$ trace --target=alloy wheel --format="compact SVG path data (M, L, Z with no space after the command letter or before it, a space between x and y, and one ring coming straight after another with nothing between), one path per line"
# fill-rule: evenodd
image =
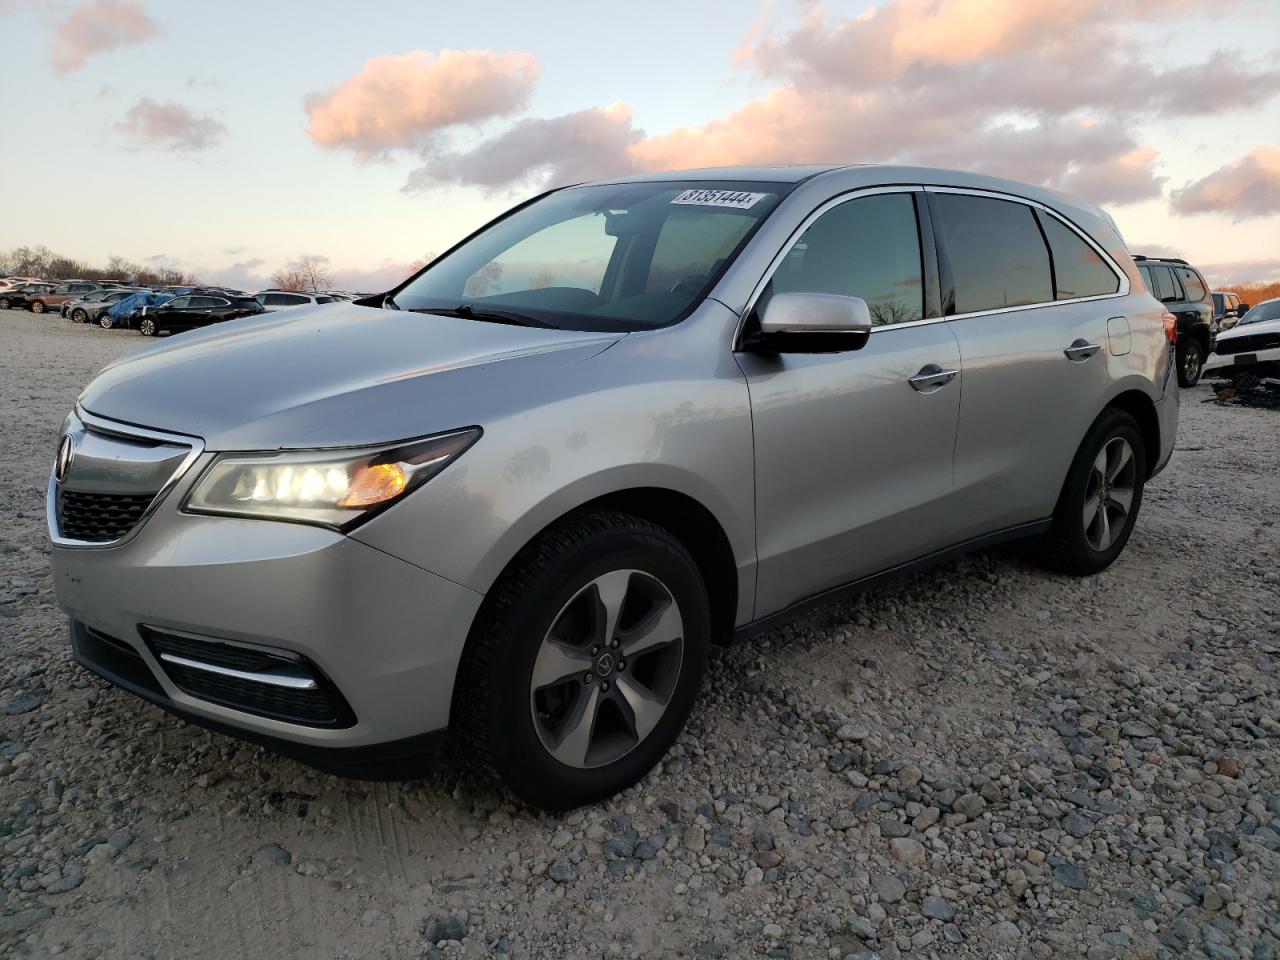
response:
M1113 437L1102 446L1092 466L1086 486L1082 517L1086 541L1095 551L1104 552L1114 544L1123 531L1132 509L1137 478L1134 451L1125 437Z
M45 304L41 301L34 301L31 306L31 312L38 314L43 314L45 311Z
M156 332L154 321L148 318L144 318L141 322L139 330L143 336L154 336Z
M639 570L615 570L598 577L579 590L556 616L537 653L530 682L530 702L535 728L544 748L562 764L581 769L605 766L628 754L647 738L663 717L676 688L684 658L684 626L679 607L669 589L658 578Z
M1183 374L1186 381L1193 384L1197 381L1200 373L1201 363L1200 348L1196 345L1192 345L1187 348L1184 360L1184 369Z
M77 308L72 314L71 319L75 322L81 323L85 322L86 317L85 310Z
M113 325L113 321L108 315L104 314L99 319L99 324L103 329L110 330Z

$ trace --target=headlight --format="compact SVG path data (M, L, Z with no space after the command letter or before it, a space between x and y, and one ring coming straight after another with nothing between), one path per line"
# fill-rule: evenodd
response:
M207 468L181 507L187 513L226 515L310 523L344 530L396 501L444 469L482 434L478 426L417 441L373 448L295 452L221 455Z

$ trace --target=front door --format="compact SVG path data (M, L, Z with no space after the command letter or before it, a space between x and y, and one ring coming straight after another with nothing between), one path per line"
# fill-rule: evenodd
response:
M864 348L842 353L765 355L745 352L737 355L749 385L755 441L758 563L756 617L767 615L806 597L926 554L948 544L955 522L946 504L953 490L952 463L961 391L959 349L946 321L926 310L925 257L933 258L931 246L923 250L917 214L919 191L861 193L828 209L809 225L780 263L755 307L759 312L775 292L814 292L857 296L867 301L875 327Z

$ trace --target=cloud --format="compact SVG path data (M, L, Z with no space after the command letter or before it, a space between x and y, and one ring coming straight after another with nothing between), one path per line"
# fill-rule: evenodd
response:
M488 50L445 50L438 55L423 50L368 59L360 71L329 92L312 94L306 102L311 140L324 147L352 149L359 159L383 157L389 150L421 146L442 129L511 115L525 108L541 68L532 53L498 53Z
M492 190L531 179L562 184L631 172L634 166L627 150L644 136L631 126L632 109L621 102L604 108L590 109L548 119L524 119L505 132L463 152L427 151L425 164L410 174L405 191L423 190L442 183L473 185Z
M144 96L127 111L123 120L115 125L116 129L138 144L174 151L196 152L210 148L218 144L226 130L223 124L209 117L196 115L183 105L175 103L160 103Z
M62 21L55 26L49 49L49 60L55 71L64 74L79 70L92 56L129 44L143 42L160 34L160 28L146 13L137 0L89 0L80 4Z
M241 245L239 246L235 246L224 248L223 253L229 256L234 256L242 253L246 251L247 247Z
M1280 213L1280 148L1270 145L1261 145L1242 157L1222 167L1205 177L1173 191L1171 201L1172 210L1177 214L1218 213L1229 215L1235 221Z
M832 18L816 4L790 29L777 30L757 20L734 60L772 87L724 116L650 135L635 125L631 109L623 103L546 118L522 118L507 129L460 147L443 136L418 140L422 159L404 188L418 191L449 184L479 186L491 192L512 185L542 186L633 172L741 164L816 162L897 162L972 169L1046 185L1106 204L1134 203L1162 195L1165 182L1158 153L1139 133L1134 120L1209 115L1256 107L1280 93L1280 72L1271 56L1251 60L1231 51L1212 51L1205 61L1166 68L1141 40L1172 15L1207 16L1221 10L1215 0L1137 0L1119 5L1103 0L890 0L850 18Z
M1248 283L1266 283L1280 281L1280 257L1269 257L1198 265L1214 288L1229 288L1233 285Z

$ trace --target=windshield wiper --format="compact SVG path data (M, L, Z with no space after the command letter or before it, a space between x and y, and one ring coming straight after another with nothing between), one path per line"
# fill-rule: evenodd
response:
M486 307L478 309L469 304L464 303L452 308L442 307L417 308L410 312L422 313L513 325L551 329L556 329L553 325L518 312L495 309Z

